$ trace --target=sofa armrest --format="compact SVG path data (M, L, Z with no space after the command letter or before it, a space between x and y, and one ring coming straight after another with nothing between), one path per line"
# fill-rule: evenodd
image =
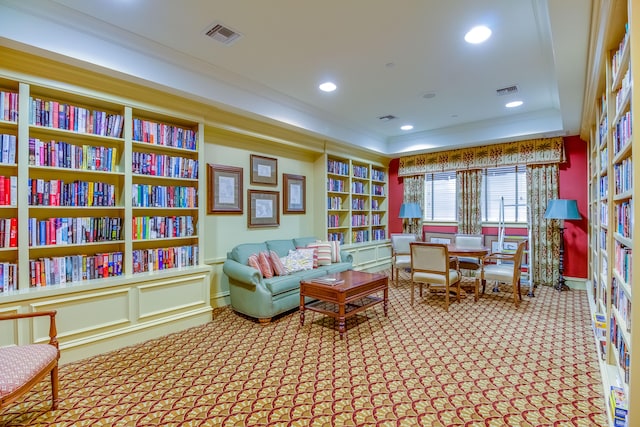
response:
M347 262L353 264L353 255L347 251L341 250L340 252L341 262Z
M256 286L260 285L262 281L262 274L256 269L247 265L244 265L236 261L230 259L226 259L223 265L223 271L229 278L243 283L252 284Z

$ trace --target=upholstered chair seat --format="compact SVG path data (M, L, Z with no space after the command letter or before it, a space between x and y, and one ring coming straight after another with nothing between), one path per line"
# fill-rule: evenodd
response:
M13 346L0 347L0 408L4 407L26 393L46 376L50 374L52 387L52 408L56 410L58 403L58 370L59 350L56 336L55 311L44 312L1 315L0 320L13 320L45 316L50 316L49 333L49 343L28 344Z

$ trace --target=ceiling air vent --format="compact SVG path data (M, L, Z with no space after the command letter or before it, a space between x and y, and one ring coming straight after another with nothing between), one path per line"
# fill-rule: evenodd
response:
M207 30L205 34L213 39L226 45L230 45L231 44L241 37L241 34L219 23L215 23L209 30Z
M396 116L390 115L384 115L386 116L382 116L378 117L379 120L384 121L389 121L397 118Z
M499 89L496 90L498 96L503 96L513 94L515 94L519 92L517 85L512 85L514 86L511 86Z

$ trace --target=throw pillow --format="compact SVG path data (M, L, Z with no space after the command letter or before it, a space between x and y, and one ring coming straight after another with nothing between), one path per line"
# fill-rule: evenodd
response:
M340 249L340 241L317 241L317 243L325 243L330 245L331 251L331 262L341 262Z
M274 274L271 263L269 254L267 251L259 252L258 259L259 263L262 271L265 278L272 278Z
M314 268L314 255L316 252L316 250L312 248L300 248L295 251L300 255L301 259L301 265L303 266L302 270L310 270ZM317 268L317 263L315 267Z
M319 266L330 265L332 261L331 245L327 242L318 242L314 243L307 244L307 248L315 248L317 252L317 265Z
M295 248L298 250L303 249L312 249L313 251L312 261L313 267L311 268L318 268L318 252L317 247L314 247L310 245L305 246L307 247L299 247Z
M263 277L264 277L264 273L262 272L260 264L258 259L258 255L257 254L253 254L248 257L248 262L247 260L248 265L254 268L260 272Z
M271 265L273 269L275 275L279 276L283 276L288 274L288 273L283 263L280 258L275 251L271 250L270 253L270 257Z

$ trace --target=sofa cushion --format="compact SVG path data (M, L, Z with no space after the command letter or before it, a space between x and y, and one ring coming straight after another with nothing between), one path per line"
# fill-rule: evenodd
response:
M259 253L267 250L267 247L265 243L243 243L245 244L240 244L233 248L231 252L231 258L236 261L242 264L247 265L249 256L253 254L259 254Z
M336 263L332 263L331 265L324 266L320 268L327 274L336 273L344 271L346 271L352 268L352 267L351 263L347 262L340 262Z
M293 240L296 247L306 247L311 243L318 241L319 240L315 237L304 237L300 238L294 238Z
M303 280L308 280L325 275L325 271L317 270L310 270L300 271L288 276L275 276L272 278L264 280L265 285L274 296L294 290L298 290L300 287L300 282Z
M290 250L295 250L296 248L292 239L283 239L279 240L269 240L265 242L266 245L269 250L273 250L277 253L280 258L284 257L288 255Z

